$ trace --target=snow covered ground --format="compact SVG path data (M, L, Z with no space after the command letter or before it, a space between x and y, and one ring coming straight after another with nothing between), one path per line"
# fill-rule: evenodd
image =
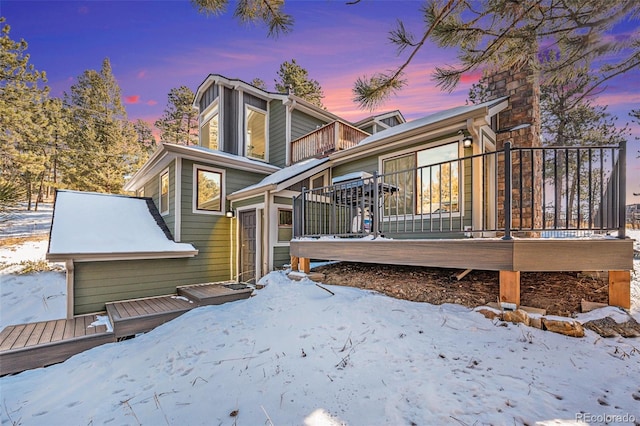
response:
M61 364L0 378L0 421L2 425L309 425L574 424L587 423L631 424L640 422L640 339L601 338L589 330L585 338L577 339L518 325L493 323L477 313L457 305L435 305L398 300L360 289L329 286L334 296L309 281L292 282L280 271L263 278L266 287L247 300L196 309L136 339L102 346L75 356ZM55 311L64 316L64 307L58 306L58 299L64 299L64 274L56 273L18 275L0 270L0 324L34 321ZM640 320L640 279L636 273L632 286L633 314ZM1 249L0 256L44 256L33 248ZM615 315L618 310L606 307L601 315ZM640 260L634 260L636 271L640 270ZM21 309L10 310L19 301Z

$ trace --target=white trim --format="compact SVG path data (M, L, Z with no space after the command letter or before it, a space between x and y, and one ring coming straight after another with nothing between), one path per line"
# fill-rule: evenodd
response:
M174 221L174 242L180 242L181 238L181 222L182 216L181 189L182 178L181 180L182 166L182 158L175 158L175 197L174 204L175 208Z
M225 196L226 174L226 170L210 167L205 165L194 163L192 166L192 213L195 214L214 215L218 216L222 215L226 215L226 200ZM221 175L220 190L220 211L206 210L198 209L197 204L198 178L197 174L198 170L207 171L220 174Z
M67 308L66 313L67 319L72 319L74 316L74 282L75 278L74 273L74 264L73 259L66 259L65 263L66 273L67 304Z
M244 106L244 94L243 90L237 90L238 95L237 116L237 155L245 157L246 156L245 149L246 144L244 140L244 127L243 123L244 111L243 104Z
M224 149L224 122L225 114L224 101L225 97L224 92L224 86L218 83L218 98L219 102L218 115L218 150L223 151Z
M241 225L240 218L240 212L255 211L256 217L256 252L254 261L255 265L256 283L262 276L260 273L262 261L261 259L262 255L262 245L259 240L262 230L260 217L257 212L264 210L265 203L259 203L251 205L239 207L236 210L236 242L237 240L236 249L236 271L237 269L236 279L240 280L243 278L238 276L241 272L240 235L240 229Z
M285 190L280 190L282 191L274 192L273 191L273 195L276 196L286 198L292 198L295 196L301 195L299 191Z
M176 251L150 252L129 252L107 253L74 253L52 254L47 254L47 260L53 262L72 261L77 263L82 262L114 261L119 260L135 260L158 259L183 258L192 257L196 256L199 251L195 248L194 250Z
M285 154L285 166L291 166L291 154L292 156L291 149L292 149L291 145L292 139L291 137L292 115L291 111L295 105L294 103L290 106L284 105L283 101L283 106L285 109L285 141L286 145Z
M169 215L170 211L170 180L168 181L167 188L167 207L166 211L162 211L162 179L165 174L167 175L167 179L170 179L169 167L167 167L159 173L158 190L159 188L158 197L158 209L161 216L165 216Z
M272 210L272 218L275 225L270 231L272 242L270 249L271 249L273 254L273 248L278 247L290 247L290 242L282 242L278 240L279 220L279 210L285 210L293 212L293 206L274 202Z
M267 104L267 111L249 104L244 104L244 127L243 136L244 146L243 151L246 157L256 161L262 161L268 163L269 161L269 110L268 112L269 105ZM264 115L264 125L265 149L264 158L253 157L249 155L247 151L248 135L248 110L252 110L256 112L260 113Z
M307 189L316 189L313 185L313 181L318 178L323 177L323 183L322 187L327 186L328 186L330 181L329 178L329 171L328 169L316 174L309 177L309 188Z
M200 116L199 133L199 146L203 146L202 135L202 127L216 115L218 115L218 138L217 142L218 148L216 149L222 151L221 141L221 127L222 129L221 120L222 116L221 111L222 110L219 106L220 95ZM209 145L211 144L211 140L209 140ZM212 149L214 148L206 147Z

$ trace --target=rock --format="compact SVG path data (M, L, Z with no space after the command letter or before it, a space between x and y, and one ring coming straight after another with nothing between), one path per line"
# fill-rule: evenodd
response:
M580 323L576 321L572 320L567 320L565 321L546 318L542 317L542 323L545 329L557 333L572 337L584 337L584 329Z
M500 313L498 313L492 310L484 308L480 308L480 309L475 310L480 313L488 319L492 320L500 317Z
M542 329L543 329L542 321L542 317L538 316L529 316L530 322L530 326L535 328Z
M528 326L530 325L530 319L528 315L525 311L519 309L514 311L504 311L502 319L505 321L515 323L522 323Z

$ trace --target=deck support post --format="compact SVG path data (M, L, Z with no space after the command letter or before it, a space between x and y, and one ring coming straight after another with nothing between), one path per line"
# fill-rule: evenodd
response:
M294 271L298 271L299 263L299 258L296 256L291 256L291 270Z
M520 271L499 271L500 295L500 302L512 303L519 307L520 303Z
M311 259L302 257L300 258L299 259L299 267L300 271L306 273L304 274L309 274L310 272L310 260Z
M631 305L630 290L631 274L629 270L622 271L609 271L609 284L608 289L609 305L621 307L626 309L630 309Z

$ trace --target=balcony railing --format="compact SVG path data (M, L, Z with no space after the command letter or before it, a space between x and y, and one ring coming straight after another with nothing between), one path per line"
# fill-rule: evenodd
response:
M324 156L332 152L350 148L356 145L370 134L359 129L340 121L334 121L292 142L292 162L295 163L309 158L320 157Z
M626 145L594 147L558 147L512 148L507 141L504 150L460 158L456 160L354 180L311 190L304 189L294 200L294 237L355 237L426 238L499 237L510 239L514 236L531 237L580 236L618 231L618 238L625 238Z

